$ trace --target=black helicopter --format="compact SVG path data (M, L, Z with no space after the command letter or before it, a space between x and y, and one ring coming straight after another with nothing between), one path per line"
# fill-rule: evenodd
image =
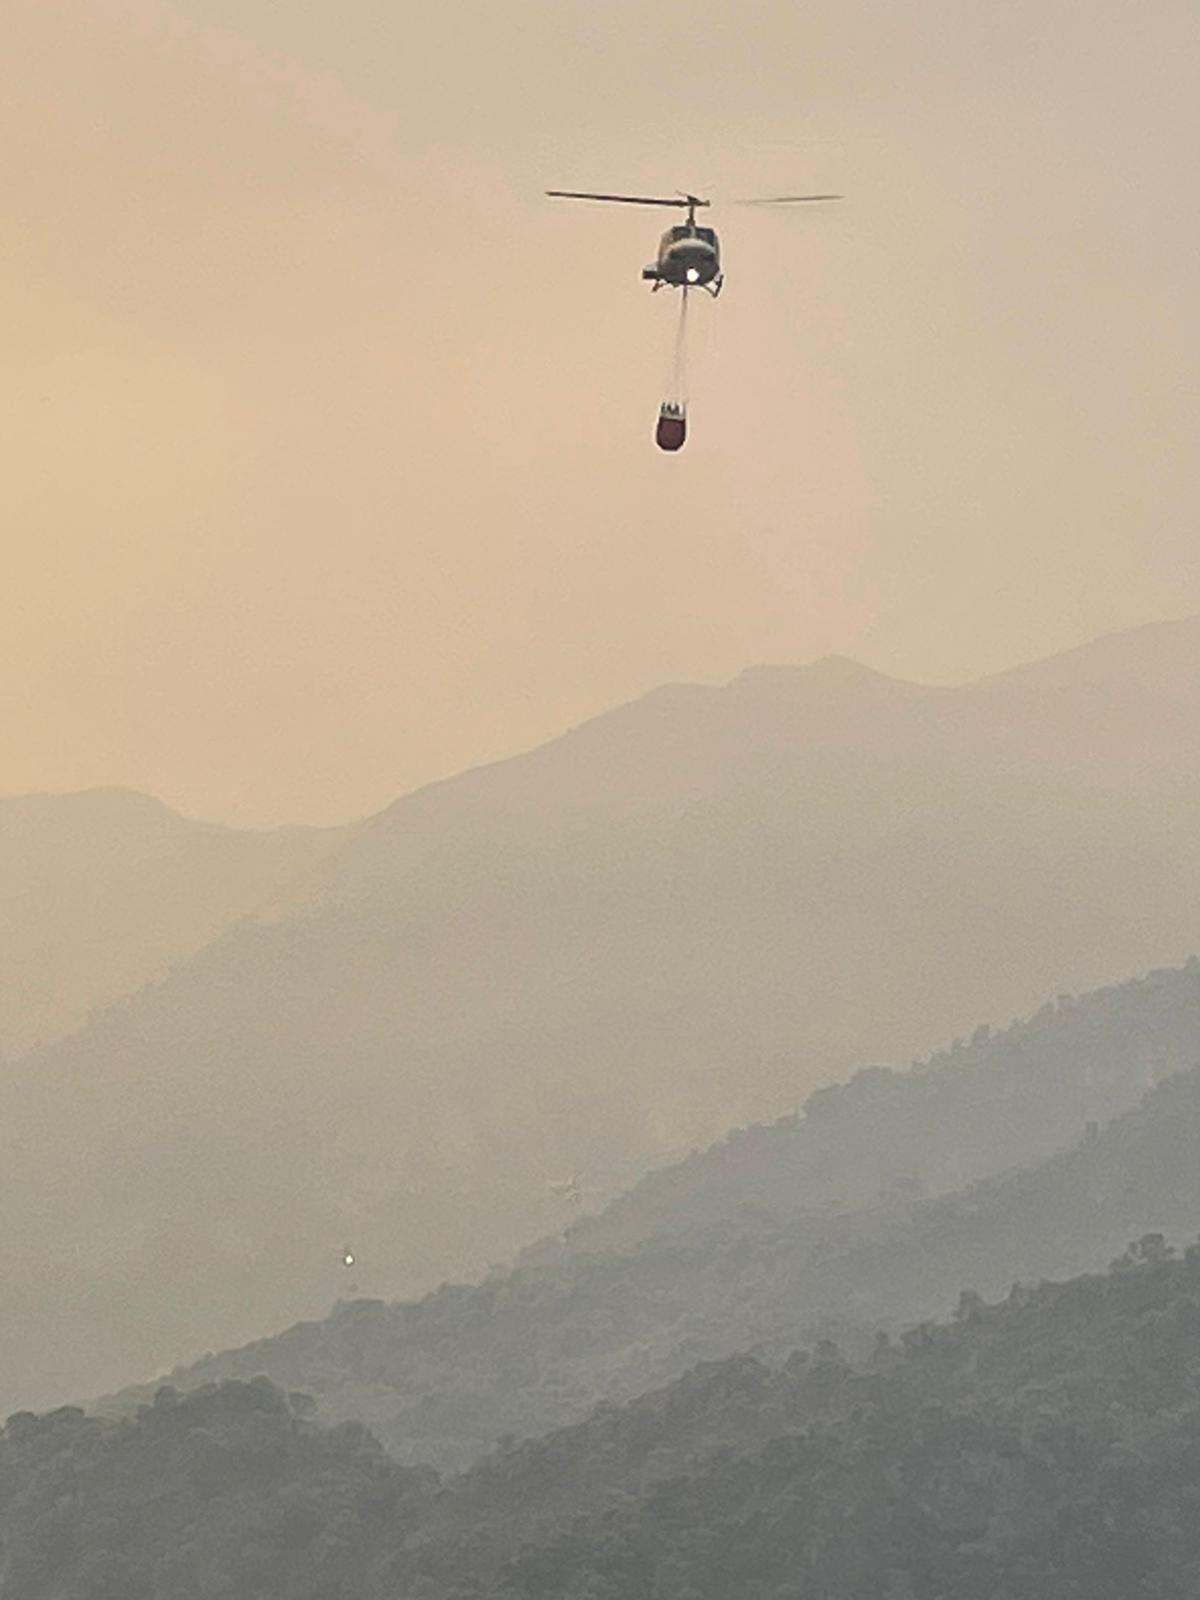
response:
M701 288L716 299L723 285L719 239L714 229L696 224L696 210L711 206L711 200L688 194L667 198L570 191L546 191L549 197L581 199L614 203L687 208L687 221L667 229L660 238L656 260L642 270L642 279L652 283L652 293L667 287L684 289ZM736 202L742 204L769 205L839 200L841 195L818 194L780 196Z

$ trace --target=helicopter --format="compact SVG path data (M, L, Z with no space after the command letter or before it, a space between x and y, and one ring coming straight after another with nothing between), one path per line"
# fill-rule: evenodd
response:
M668 228L661 236L655 261L642 269L642 279L651 283L653 293L667 287L688 291L693 288L702 289L715 299L720 293L724 283L718 235L713 228L701 226L696 222L696 210L712 206L709 199L686 193L667 198L572 191L545 191L549 197L578 199L624 204L687 208L687 221ZM815 194L778 196L737 202L741 204L767 205L839 200L841 195Z

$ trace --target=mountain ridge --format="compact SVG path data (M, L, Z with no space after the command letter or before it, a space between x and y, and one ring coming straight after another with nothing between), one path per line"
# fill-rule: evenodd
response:
M1026 1600L1128 1600L1134 1593L1181 1600L1193 1593L1200 1555L1194 1508L1200 1489L1200 1245L1180 1252L1157 1233L1131 1242L1102 1273L1014 1288L998 1303L964 1291L951 1321L920 1324L851 1361L829 1339L770 1363L744 1354L704 1364L624 1405L599 1405L581 1422L525 1444L505 1439L471 1471L448 1479L391 1461L364 1428L315 1426L308 1398L263 1381L210 1384L190 1395L165 1386L129 1420L109 1421L74 1408L12 1417L0 1432L0 1524L5 1592L18 1600L70 1593L142 1596L252 1592L266 1600L418 1594L428 1599L550 1600L563 1595L751 1596L782 1600L813 1592L838 1600L1020 1595Z
M1150 681L1163 715L1139 719L1125 757L1127 718L1096 739L1094 718L1081 728L1074 685L1091 672L1086 652L1053 695L1034 682L987 716L974 688L860 695L786 690L671 690L524 756L401 799L340 849L329 883L296 914L233 931L108 1017L39 1055L0 1134L12 1223L0 1244L0 1269L24 1291L0 1316L29 1394L112 1389L193 1349L230 1345L325 1307L339 1291L337 1250L353 1238L366 1292L395 1297L476 1274L566 1222L552 1183L575 1171L610 1189L734 1126L788 1114L815 1089L869 1061L907 1061L982 1020L1024 1015L1050 994L1082 990L1179 959L1196 947L1200 870L1200 623L1183 629L1173 678ZM69 1195L46 1191L50 1152L80 1175ZM87 1349L71 1348L71 1329L87 1326Z
M246 830L188 818L155 797L116 785L78 791L0 796L0 1048L18 1056L60 1038L86 1023L89 1015L135 993L191 957L242 917L281 915L286 906L318 891L324 868L347 836L346 830L297 828Z
M476 1284L450 1284L418 1302L346 1301L325 1318L171 1372L165 1381L181 1388L259 1376L315 1396L324 1420L363 1422L408 1463L464 1468L503 1433L530 1438L579 1421L593 1403L620 1402L675 1378L692 1363L746 1352L777 1360L797 1338L834 1337L866 1351L879 1331L950 1313L960 1289L996 1295L1014 1282L1099 1269L1131 1238L1153 1231L1188 1238L1200 1228L1200 962L1176 974L1158 974L1078 1004L1060 1003L1024 1040L1031 1058L1006 1065L989 1061L988 1040L946 1054L940 1067L882 1082L869 1071L844 1087L817 1092L826 1126L837 1119L839 1099L862 1121L868 1143L894 1129L899 1144L920 1124L927 1146L954 1142L964 1091L981 1125L998 1137L961 1186L927 1194L909 1180L835 1202L826 1170L824 1200L793 1155L787 1170L797 1189L790 1206L762 1203L762 1140L753 1141L739 1191L727 1185L715 1206L692 1186L673 1227L633 1242L602 1234L591 1251L545 1246ZM1026 1159L1004 1125L1007 1108L1021 1103ZM153 1382L103 1403L123 1413L155 1391ZM845 1151L833 1136L827 1167L840 1165ZM1043 1119L1052 1129L1037 1145L1031 1133ZM1114 1093L1121 1062L1126 1076L1124 1099ZM1099 1081L1088 1095L1093 1050ZM890 1090L882 1106L868 1097Z

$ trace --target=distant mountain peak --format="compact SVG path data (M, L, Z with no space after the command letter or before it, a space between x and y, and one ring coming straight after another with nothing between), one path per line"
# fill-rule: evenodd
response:
M729 687L770 688L778 687L817 688L824 690L861 689L887 691L921 692L923 686L890 676L847 656L829 653L804 664L786 664L764 663L746 668L733 679Z
M118 785L102 785L75 791L33 791L0 797L0 805L20 806L26 808L42 807L46 809L81 811L88 810L177 817L178 813L156 797L135 789Z

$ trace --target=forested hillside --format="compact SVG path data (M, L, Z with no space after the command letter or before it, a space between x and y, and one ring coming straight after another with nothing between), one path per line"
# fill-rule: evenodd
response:
M367 1595L372 1548L404 1530L406 1502L415 1494L427 1495L427 1476L405 1472L361 1429L317 1430L302 1421L304 1407L266 1384L232 1385L178 1402L166 1393L130 1426L112 1427L67 1407L38 1419L27 1413L11 1417L0 1439L0 1592L9 1600L182 1600L186 1597L307 1597L311 1600L359 1600Z
M1112 1275L1014 1293L996 1308L965 1297L955 1326L918 1328L897 1347L881 1344L867 1364L849 1365L829 1346L773 1370L744 1358L692 1374L675 1387L491 1463L461 1487L450 1534L432 1551L410 1546L384 1568L397 1593L432 1574L431 1592L454 1593L478 1571L484 1593L522 1600L563 1595L641 1595L856 1600L868 1595L930 1600L1128 1600L1135 1595L1187 1600L1200 1582L1200 1531L1193 1510L1200 1487L1200 1250L1172 1263L1158 1237L1145 1240Z
M188 1388L214 1379L260 1375L315 1395L324 1418L365 1421L401 1459L462 1468L504 1434L535 1435L580 1418L597 1400L626 1400L679 1374L695 1362L747 1350L778 1358L800 1338L836 1337L852 1349L866 1348L876 1332L947 1313L963 1287L994 1296L1019 1279L1061 1276L1104 1265L1129 1237L1154 1230L1185 1237L1200 1231L1200 1073L1200 1068L1160 1085L1144 1103L1074 1149L1025 1169L928 1202L899 1199L844 1215L781 1218L754 1212L664 1236L630 1250L520 1269L473 1287L446 1288L416 1304L349 1303L328 1318L174 1373L171 1382ZM116 1403L126 1409L140 1396L137 1391Z
M903 1201L943 1193L1064 1149L1134 1104L1147 1089L1176 1073L1200 1064L1200 960L1185 965L1078 997L1062 996L1001 1031L983 1025L971 1036L903 1071L882 1067L862 1069L847 1082L817 1090L796 1113L769 1124L736 1130L718 1143L676 1164L652 1172L602 1210L569 1228L565 1238L541 1241L525 1258L554 1260L568 1250L597 1253L759 1207L782 1218L801 1211L860 1208L882 1200Z
M1056 995L1185 958L1195 945L1200 885L1200 621L1141 630L997 679L947 690L896 682L842 660L747 672L725 687L666 687L528 754L410 794L357 832L318 902L271 925L241 925L148 990L47 1051L11 1087L0 1132L6 1226L0 1241L0 1278L21 1288L0 1304L0 1343L12 1359L0 1381L10 1406L97 1392L325 1310L339 1291L336 1252L353 1240L361 1293L383 1298L422 1293L451 1277L474 1277L575 1218L554 1183L615 1191L735 1126L789 1114L816 1089L868 1062L904 1063L984 1021L1001 1025ZM949 1146L931 1162L933 1188L970 1182L988 1145L973 1118L962 1151ZM867 1203L871 1160L813 1186L841 1205ZM881 1175L926 1182L920 1139ZM1092 1117L1083 1095L1050 1118L1054 1132Z
M603 1406L583 1424L495 1454L466 1476L445 1481L396 1465L356 1427L326 1432L307 1419L305 1403L266 1384L225 1383L184 1398L167 1389L130 1421L97 1421L77 1411L11 1418L0 1439L0 1571L5 1600L163 1600L236 1594L261 1600L548 1599L560 1596L788 1600L819 1593L828 1600L1194 1600L1200 1571L1200 1246L1178 1257L1158 1234L1125 1251L1107 1275L1014 1290L998 1305L964 1294L951 1323L923 1325L852 1363L829 1341L772 1365L744 1356L704 1366L624 1407Z

